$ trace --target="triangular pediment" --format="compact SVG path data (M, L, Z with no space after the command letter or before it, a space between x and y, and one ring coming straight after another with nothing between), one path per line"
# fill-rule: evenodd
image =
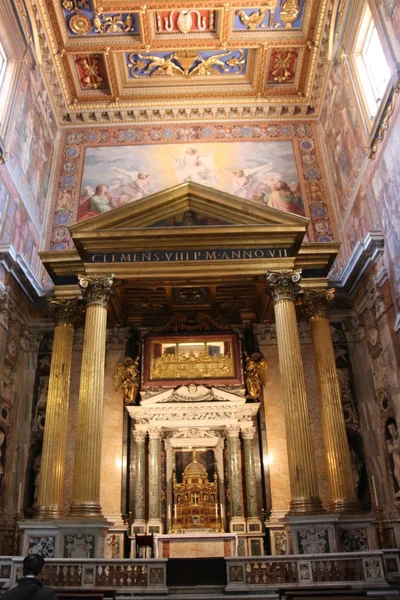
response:
M78 223L69 228L73 238L79 238L81 234L98 231L121 229L209 226L238 225L245 225L296 226L304 231L309 221L307 218L268 207L238 197L228 193L194 183L185 183L141 199Z
M148 391L142 392L141 406L145 406L150 407L159 404L201 404L212 402L233 403L238 406L246 403L246 399L240 391L236 394L218 388L195 384L188 384L173 388L149 395Z

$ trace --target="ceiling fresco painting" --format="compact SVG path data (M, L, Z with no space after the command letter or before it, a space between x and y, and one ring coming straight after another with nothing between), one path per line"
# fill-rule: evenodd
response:
M309 241L330 242L337 239L334 222L326 192L326 184L322 170L313 123L269 122L254 123L163 125L142 125L102 128L79 128L63 133L62 150L57 160L52 209L52 225L49 229L48 248L52 250L64 250L70 247L69 226L114 208L135 202L151 195L183 183L201 184L236 196L248 202L308 217L311 221L308 230Z
M41 39L45 70L61 124L80 124L140 121L217 118L226 119L243 116L247 118L270 117L284 118L317 116L320 99L326 78L330 11L333 0L266 0L259 5L254 5L254 0L242 0L236 3L217 0L210 5L209 0L184 2L180 0L167 4L161 0L150 0L145 4L123 0L33 0L37 8L36 14L42 32ZM55 87L55 76L60 85Z

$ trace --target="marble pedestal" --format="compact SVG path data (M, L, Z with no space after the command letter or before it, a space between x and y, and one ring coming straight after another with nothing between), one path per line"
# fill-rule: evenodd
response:
M237 556L238 540L237 535L230 533L186 533L184 534L173 534L157 535L155 540L156 558L189 558L232 557Z
M71 558L75 559L92 558L104 558L106 554L106 537L111 524L104 520L96 521L73 521L68 519L56 521L38 521L34 520L20 521L18 525L19 529L22 534L22 556L31 553L41 554L44 558Z
M338 515L324 514L312 516L311 515L303 516L286 516L282 521L288 534L288 553L293 554L319 554L337 552L338 548L335 526L338 520Z

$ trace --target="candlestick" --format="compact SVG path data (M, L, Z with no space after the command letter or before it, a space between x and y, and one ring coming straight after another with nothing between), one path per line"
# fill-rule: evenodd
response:
M371 476L373 491L374 501L376 506L378 506L379 505L378 500L376 488L374 476L373 475Z

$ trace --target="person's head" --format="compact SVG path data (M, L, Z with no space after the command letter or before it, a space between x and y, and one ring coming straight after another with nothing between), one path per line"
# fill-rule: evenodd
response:
M97 186L95 191L97 195L99 195L103 194L107 192L107 186L105 184L101 184Z
M243 170L237 170L233 172L234 175L238 177L243 177L245 175Z
M295 194L298 192L298 187L299 187L297 182L294 181L290 183L289 188L292 193Z
M186 150L186 154L192 155L197 154L197 150L193 148L189 148L187 149Z
M36 577L40 573L43 568L45 563L44 559L41 555L37 554L29 554L24 558L23 563L23 576L32 575Z

